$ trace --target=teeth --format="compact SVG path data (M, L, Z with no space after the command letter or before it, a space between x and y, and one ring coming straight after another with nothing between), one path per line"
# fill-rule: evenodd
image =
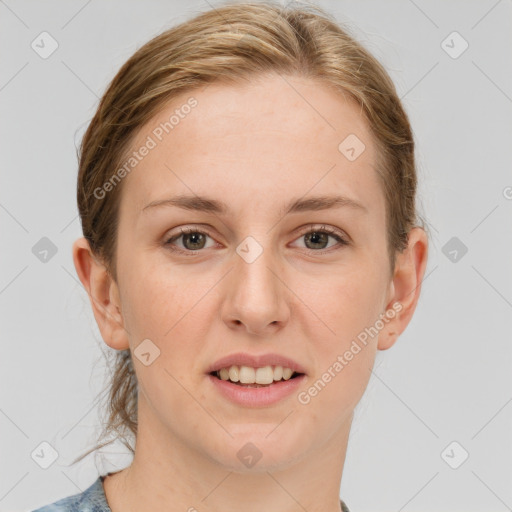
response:
M271 366L265 366L267 367L257 368L255 372L255 383L260 384L272 384L274 380L274 374L273 370Z
M222 368L218 373L220 378L223 380L227 380L230 378L229 374L229 370L226 368ZM234 371L233 373L233 378L234 376Z
M240 366L240 383L245 384L255 383L255 372L254 368L244 366Z
M228 376L230 381L231 380L233 382L238 382L239 380L239 368L236 366L231 366L228 371Z
M287 367L283 368L283 379L286 380L290 379L293 373L293 371L289 368L285 368Z
M285 380L289 380L293 374L295 372L289 368L280 366L267 366L259 368L255 368L244 366L238 366L234 365L228 368L223 368L217 371L217 376L222 380L229 380L233 382L239 382L242 384L255 384L268 385L275 381Z

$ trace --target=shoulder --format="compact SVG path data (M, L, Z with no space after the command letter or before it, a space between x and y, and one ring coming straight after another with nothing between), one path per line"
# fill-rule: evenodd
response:
M342 511L343 512L350 512L347 506L344 501L340 499L340 503Z
M84 491L64 498L51 504L46 505L31 512L111 512L106 500L101 475L93 484Z

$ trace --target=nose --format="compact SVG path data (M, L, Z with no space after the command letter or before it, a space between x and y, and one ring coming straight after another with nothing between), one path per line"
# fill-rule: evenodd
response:
M288 320L290 311L286 298L288 289L282 279L283 273L270 248L265 248L255 260L245 259L237 253L234 256L234 267L228 276L226 300L223 305L223 319L231 329L245 329L248 333L263 336L268 335L282 328Z

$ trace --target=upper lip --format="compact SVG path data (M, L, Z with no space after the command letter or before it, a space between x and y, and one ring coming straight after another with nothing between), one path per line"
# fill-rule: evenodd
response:
M257 368L268 366L280 366L287 367L298 373L305 373L304 367L292 359L275 353L267 353L258 355L239 352L221 358L212 363L207 370L207 373L215 372L223 368L228 368L233 365Z

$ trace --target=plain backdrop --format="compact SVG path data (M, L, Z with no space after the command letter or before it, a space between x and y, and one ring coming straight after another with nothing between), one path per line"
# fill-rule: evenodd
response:
M427 220L431 233L429 262L416 315L393 348L379 354L368 389L356 410L340 492L353 512L388 511L504 511L512 509L512 351L510 321L512 310L512 156L512 2L508 0L458 0L318 1L341 22L386 66L396 85L412 123L417 145L420 214ZM86 294L79 282L72 262L71 245L81 234L76 205L77 146L105 88L120 66L138 47L161 31L219 4L213 1L178 1L90 0L44 1L0 0L0 173L1 270L0 279L1 342L0 369L0 511L26 511L86 489L101 472L124 468L131 460L118 444L105 451L103 460L92 455L72 467L69 462L95 442L99 418L95 398L105 384L100 338ZM36 453L50 454L56 451L56 460L44 470ZM32 46L45 36L45 52L59 45L46 59Z

